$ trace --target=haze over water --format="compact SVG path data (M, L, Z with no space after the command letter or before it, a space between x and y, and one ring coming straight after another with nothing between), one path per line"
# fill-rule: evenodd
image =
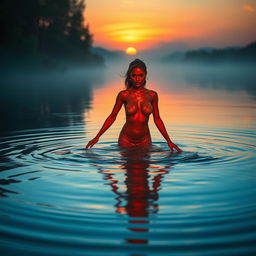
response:
M183 153L172 155L150 117L150 124L153 146L149 151L141 149L123 150L117 146L117 139L125 120L124 109L121 110L115 123L101 138L94 148L86 152L83 148L89 140L94 137L112 109L117 93L124 88L124 76L130 60L109 66L102 70L86 72L82 68L55 73L18 73L2 76L0 90L1 120L0 156L3 160L1 164L0 195L1 221L1 245L4 255L66 255L115 255L239 255L253 255L256 240L255 227L255 139L256 117L255 107L256 77L252 67L230 66L189 66L163 65L145 60L148 67L147 87L158 92L160 113L172 140L183 149Z

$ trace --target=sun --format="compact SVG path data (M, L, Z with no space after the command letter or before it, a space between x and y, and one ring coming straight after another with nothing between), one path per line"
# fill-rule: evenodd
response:
M137 51L134 47L128 47L126 50L126 54L129 55L134 55L138 52Z

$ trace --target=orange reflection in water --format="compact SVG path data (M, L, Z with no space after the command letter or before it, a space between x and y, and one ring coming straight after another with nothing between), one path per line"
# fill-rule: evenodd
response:
M133 148L124 150L120 148L120 156L122 161L121 168L124 173L124 181L116 176L120 170L114 171L112 169L112 172L104 167L103 164L93 165L98 167L99 173L103 174L103 178L107 183L111 190L116 196L115 198L116 202L114 206L116 212L122 214L126 214L129 216L127 228L128 230L132 231L131 237L124 239L127 243L140 244L148 243L147 234L149 232L150 214L156 214L159 209L158 201L159 195L158 193L161 188L161 182L165 174L169 173L170 165L162 167L158 166L152 166L157 171L150 171L151 167L150 160L150 153L148 148L135 147ZM90 154L90 158L94 161L98 158L91 153ZM120 185L124 183L126 185ZM133 233L134 237L132 237Z
M254 128L256 120L255 117L255 104L248 100L248 94L244 92L233 92L221 90L207 90L200 88L194 88L176 89L180 86L171 82L167 85L158 81L154 82L148 81L147 88L157 91L159 98L159 104L160 114L170 134L174 131L174 126L191 126L196 127L200 126L220 128L235 128L250 129ZM84 120L96 126L95 134L98 132L106 118L112 110L117 95L119 91L124 89L123 78L121 77L118 79L107 83L104 88L96 89L94 92L92 108L87 114ZM121 128L125 122L125 117L124 108L122 108L119 113L115 122L103 136L106 138L109 137L118 139ZM163 139L155 126L151 116L150 121L150 130L158 135L161 141Z
M170 120L169 123L177 125L196 126L215 127L222 128L226 127L231 128L252 128L255 123L255 106L247 100L248 96L246 93L234 93L228 91L208 90L204 90L197 88L189 89L180 94L173 94L162 92L160 89L160 97L159 106L161 110L163 120ZM250 124L249 120L252 121Z

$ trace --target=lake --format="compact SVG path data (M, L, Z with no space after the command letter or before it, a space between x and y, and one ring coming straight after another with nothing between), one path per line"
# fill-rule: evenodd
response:
M158 92L160 113L171 138L184 151L179 154L171 154L164 139L150 118L150 127L153 145L149 150L134 148L128 150L120 149L117 144L118 135L125 121L124 108L120 111L117 120L92 149L85 151L84 146L95 136L113 107L117 93L124 88L124 77L129 60L125 63L117 63L100 70L87 71L81 68L56 72L9 72L1 75L0 104L1 108L0 149L1 165L0 192L1 255L98 255L121 256L192 255L253 255L256 250L255 158L256 146L256 75L254 67L160 65L149 61L147 87Z

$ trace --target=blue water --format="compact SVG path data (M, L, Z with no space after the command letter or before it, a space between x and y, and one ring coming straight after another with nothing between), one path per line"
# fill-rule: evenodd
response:
M150 148L132 148L128 150L120 149L117 144L117 136L122 124L118 123L113 130L89 151L84 150L85 144L100 127L92 115L86 122L83 113L98 107L93 104L93 96L88 97L88 92L94 90L95 86L85 90L88 100L82 97L80 89L84 87L82 82L69 89L64 85L68 93L61 91L59 98L52 100L54 89L48 95L41 86L40 92L32 93L33 99L22 94L13 92L13 99L18 105L8 106L10 112L4 115L5 126L1 133L0 143L1 171L0 185L1 235L0 243L2 255L125 255L129 256L180 255L253 255L256 251L255 157L256 147L255 120L251 120L248 128L240 126L234 126L228 122L222 126L198 123L172 124L170 120L165 120L166 126L174 131L174 140L184 151L179 154L171 154L162 137L153 130L152 135L154 145ZM103 78L97 82L103 89L106 82ZM12 81L9 88L15 88L16 81ZM250 102L250 107L244 109L250 111L255 99ZM10 101L10 90L4 94ZM245 97L251 97L251 92ZM13 114L11 119L8 114Z

